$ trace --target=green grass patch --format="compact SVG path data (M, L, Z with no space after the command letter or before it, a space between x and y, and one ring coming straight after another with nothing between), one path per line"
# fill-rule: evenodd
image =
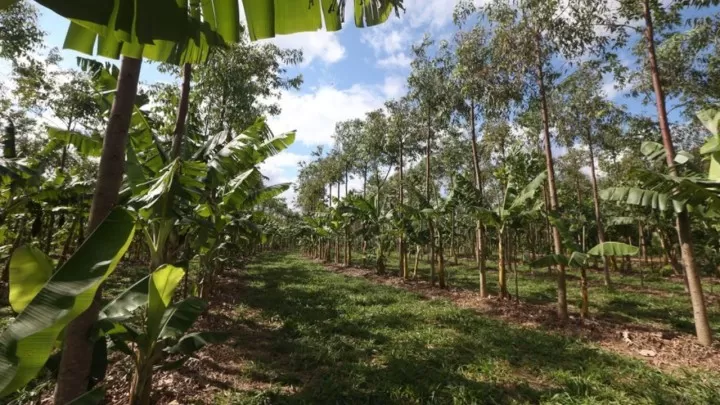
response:
M591 316L616 322L650 326L692 334L695 334L692 306L689 296L684 290L681 279L659 275L660 264L655 264L655 270L646 267L642 269L636 262L632 274L612 273L613 288L609 289L604 286L602 271L588 270L590 311ZM525 265L518 265L518 289L521 300L529 303L554 305L557 301L557 288L556 275L551 273L546 269L537 269L533 272ZM478 291L479 285L479 276L474 259L460 258L457 265L452 265L452 257L446 257L448 284L452 287ZM716 334L720 334L720 284L717 279L705 278L703 282L710 323ZM568 302L578 312L581 304L580 277L579 272L568 268L566 277L567 281ZM490 294L497 294L497 274L495 261L488 261L488 280ZM424 280L430 280L430 265L425 259L419 262L418 277ZM388 261L388 272L395 275L398 271L398 260L396 255L392 255ZM511 294L515 295L514 272L508 271L508 284ZM410 261L411 272L414 261L414 255ZM360 265L360 258L354 263Z
M567 337L513 326L461 309L443 300L428 300L407 291L373 284L363 279L346 277L324 270L321 266L292 255L266 256L243 271L244 287L238 293L237 322L252 328L262 328L272 355L248 356L246 360L251 366L242 378L259 379L271 387L257 391L223 391L216 396L216 402L222 404L410 404L414 403L465 404L547 403L552 404L719 404L720 376L703 373L679 372L669 376L640 362L609 353Z

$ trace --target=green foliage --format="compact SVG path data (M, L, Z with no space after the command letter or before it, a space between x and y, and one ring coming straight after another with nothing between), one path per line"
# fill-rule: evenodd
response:
M0 338L1 353L0 360L0 386L2 386L2 395L8 395L29 382L40 370L47 360L56 344L56 340L65 326L89 307L100 284L112 273L130 244L134 231L134 220L128 212L122 209L115 209L88 238L72 257L56 270L40 290L36 290L37 279L47 273L47 259L27 261L27 256L23 255L14 256L16 269L22 265L26 270L40 273L35 277L27 277L21 281L31 283L21 290L37 292L16 319L9 325Z
M587 254L591 256L636 256L639 252L639 248L634 246L619 242L604 242L588 250Z
M108 334L115 348L132 357L136 384L132 386L131 400L133 404L146 403L152 383L152 374L156 368L175 368L181 366L188 357L208 344L221 343L228 337L228 333L210 332L201 332L187 333L201 314L205 311L207 304L194 296L172 305L172 300L175 290L185 274L184 269L165 264L122 293L102 311L100 319L101 328ZM136 317L134 312L143 307L143 316ZM170 355L181 356L170 362L165 362Z
M225 388L213 400L220 404L275 402L416 403L433 402L448 403L499 402L577 404L679 402L698 405L712 403L717 386L714 374L707 375L700 371L664 373L634 359L619 356L574 339L532 328L517 327L456 306L443 299L427 300L415 293L389 286L377 285L363 278L335 274L301 258L290 255L269 255L249 265L236 283L248 287L236 306L234 322L259 332L268 321L283 325L279 331L267 334L265 342L272 352L288 350L286 356L258 356L240 376L251 381L272 380L270 384L248 392ZM595 304L614 316L647 317L663 313L674 317L688 311L689 300L676 283L661 282L671 292L672 307L667 297L650 296L633 290L609 291L603 287L599 273L591 285ZM554 278L539 274L522 282L523 295L548 301L553 301ZM477 272L474 263L465 262L452 273L464 277L462 287L476 289ZM314 370L324 383L305 385L302 391L289 391L308 370ZM622 278L623 283L639 285L639 278ZM429 275L426 264L422 276Z
M46 256L42 251L32 246L22 246L14 251L10 260L9 290L9 300L13 310L18 313L21 313L40 291L51 277L53 272L53 265L51 259Z

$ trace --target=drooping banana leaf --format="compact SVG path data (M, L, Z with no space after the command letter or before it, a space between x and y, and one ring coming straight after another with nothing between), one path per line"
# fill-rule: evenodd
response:
M89 307L99 286L115 268L131 242L134 232L134 219L126 210L118 208L112 211L109 215L78 249L74 255L57 270L24 310L7 328L0 337L0 395L6 395L18 389L35 377L47 360L60 333L66 325Z
M168 352L172 354L180 354L189 355L201 349L208 344L217 344L223 342L229 338L230 334L226 332L194 332L196 333L191 333L184 336L175 345L168 349Z
M134 311L138 308L148 303L148 288L150 275L147 275L124 291L107 304L101 311L99 317L100 321L106 320L110 322L116 322L123 321L131 317Z
M605 242L595 246L588 251L587 254L593 256L634 256L638 254L639 248L631 245L619 242Z
M286 1L242 0L247 21L250 38L254 40L273 37L279 35L307 31L315 31L322 28L322 20L325 20L325 28L329 31L336 31L341 29L344 16L346 0L320 0L309 2L305 0ZM357 27L367 27L379 24L387 20L392 10L402 8L402 0L354 0L354 19Z
M167 308L162 318L159 336L161 338L171 337L178 338L184 334L193 325L196 320L204 311L207 307L207 303L196 297L190 297L182 301Z
M54 269L51 259L38 249L30 245L26 245L18 248L14 251L10 262L9 285L9 299L11 306L14 311L19 313L23 311L50 278Z
M177 64L188 63L201 63L207 58L211 47L239 42L241 33L240 13L238 0L158 0L137 2L108 0L34 0L38 3L71 20L71 24L66 36L64 47L88 54L96 54L116 59L121 55ZM324 19L326 29L333 32L342 28L346 0L291 0L279 1L257 0L242 0L250 38L254 40L305 31L315 31L322 28ZM355 22L358 27L372 26L384 22L393 10L402 9L402 0L355 0ZM6 8L19 0L0 0L0 9Z
M530 267L535 268L541 268L550 267L558 265L568 266L568 259L566 256L559 254L551 254L542 257L530 263Z
M153 341L159 337L163 329L163 322L166 311L170 305L174 291L185 273L184 269L169 265L163 265L152 273L149 285L149 292L147 316L147 329L149 341Z
M75 147L80 155L87 157L88 156L100 156L102 149L103 140L99 137L90 137L74 131L63 130L52 127L47 128L48 135L51 141L46 147L46 150L55 148L59 145L71 145Z
M720 181L720 109L707 109L698 113L697 115L700 120L711 133L711 137L701 149L700 153L707 155L710 155L710 165L708 173L708 180L716 181Z
M105 396L105 387L98 385L91 390L87 392L79 397L71 401L68 405L97 405L103 403Z

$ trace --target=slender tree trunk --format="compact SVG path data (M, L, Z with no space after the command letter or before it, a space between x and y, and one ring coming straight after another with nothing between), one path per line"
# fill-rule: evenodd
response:
M413 272L413 276L411 277L416 278L417 276L417 272L419 263L419 259L421 251L421 249L420 245L416 245L416 252L415 256Z
M173 135L171 156L178 159L181 155L182 149L182 143L185 132L187 117L189 106L189 97L192 72L192 65L188 63L183 65L183 79L181 87L181 92Z
M426 183L425 187L426 197L429 203L431 196L431 157L432 129L428 120L427 131L426 160ZM430 256L431 278L431 285L435 285L436 272L435 259L435 233L432 219L428 219L428 223L430 239Z
M445 262L444 257L444 247L442 237L440 233L440 229L438 229L438 253L437 251L438 259L438 273L439 287L442 289L446 288Z
M402 135L399 139L399 201L401 208L401 217L404 222L405 213L402 208L404 201L404 148ZM404 279L409 279L408 262L408 258L405 238L404 235L404 227L400 234L399 239L400 271Z
M588 131L588 144L590 163L590 167L593 197L594 211L597 229L598 243L605 243L605 237L604 228L601 215L600 202L596 175L593 142L590 131ZM604 280L605 286L610 287L611 285L611 280L607 258L603 255L603 262Z
M540 97L542 113L543 131L548 182L548 191L550 203L550 210L551 214L556 214L559 207L552 154L552 147L550 135L549 117L544 79L543 66L543 62L541 38L538 32L536 37L537 47L537 72L538 76L537 80L540 91ZM567 296L565 276L565 266L560 263L557 267L558 271L557 280L557 292L558 316L560 320L564 321L568 318L567 303ZM554 249L554 254L562 255L562 242L559 230L556 226L552 226L552 233Z
M340 264L340 248L341 244L340 240L340 236L338 234L335 239L335 264ZM340 197L340 181L338 181L337 188L337 195L338 203L339 205Z
M367 172L368 170L366 166L363 170L363 184L362 195L364 199L366 196L367 175Z
M116 204L125 168L125 149L138 82L142 60L123 56L120 69L115 100L112 107L103 145L95 191L90 212L88 232L95 230L110 212ZM93 302L87 310L69 324L65 331L64 348L59 368L54 400L55 405L64 405L81 395L87 390L92 357L93 345L89 340L92 329L97 319L101 303L101 288L99 288Z
M351 248L350 233L350 229L349 225L345 225L345 266L350 268L351 264ZM348 166L345 169L345 195L347 199L348 193Z
M64 263L66 258L70 251L70 249L73 239L76 227L80 224L80 219L78 214L71 224L70 229L62 250L60 257L60 263Z
M690 219L686 210L676 215L676 225L679 243L692 304L697 337L700 344L709 347L712 343L712 331L709 324L704 296L698 270L696 265L690 225ZM645 34L648 52L649 67L656 99L656 104L660 128L668 166L672 175L677 175L677 170L674 163L675 153L669 125L667 118L667 112L665 104L665 97L657 64L654 39L653 23L649 0L643 0L643 11L646 25Z
M504 235L502 231L498 233L498 286L500 297L503 299L507 299L508 295L507 285L506 264L506 256L504 248L505 243L504 239Z
M581 295L582 299L581 308L581 318L583 319L587 318L589 311L588 285L586 271L586 269L583 265L580 270L581 274Z
M54 234L54 213L50 212L48 216L48 223L46 228L47 230L45 245L44 249L46 254L51 257L52 253L52 241Z
M476 223L476 243L475 250L479 276L479 286L481 299L487 297L486 258L484 246L484 228L482 222L478 219ZM471 122L472 152L472 160L475 179L475 185L482 194L481 176L479 165L479 159L475 119L475 104L471 100L471 109L470 118Z

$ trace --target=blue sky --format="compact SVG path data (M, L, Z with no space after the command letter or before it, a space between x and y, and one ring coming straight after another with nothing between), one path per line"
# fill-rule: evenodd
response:
M301 90L284 92L279 102L283 113L268 120L274 132L278 133L297 129L297 142L287 151L273 158L263 166L263 171L273 183L293 181L296 177L298 161L309 160L309 153L318 145L330 145L335 122L363 116L366 112L381 107L386 99L403 96L406 90L405 84L411 58L410 45L421 40L426 31L438 39L450 39L455 30L451 20L455 0L405 0L406 11L399 19L393 15L387 23L376 27L356 29L349 14L344 29L336 33L319 32L295 34L270 40L282 47L303 49L306 59L301 66L291 69L291 73L301 73L305 79ZM40 24L48 34L46 40L48 47L61 47L68 24L67 20L47 10L42 10ZM648 110L636 101L625 99L613 86L612 78L608 78L604 88L607 96L627 104L633 112ZM174 81L171 77L159 73L151 63L144 63L140 81L147 83L159 81ZM63 50L64 67L74 67L76 52ZM288 191L285 197L292 200L294 192ZM360 181L356 180L351 186L359 187Z

